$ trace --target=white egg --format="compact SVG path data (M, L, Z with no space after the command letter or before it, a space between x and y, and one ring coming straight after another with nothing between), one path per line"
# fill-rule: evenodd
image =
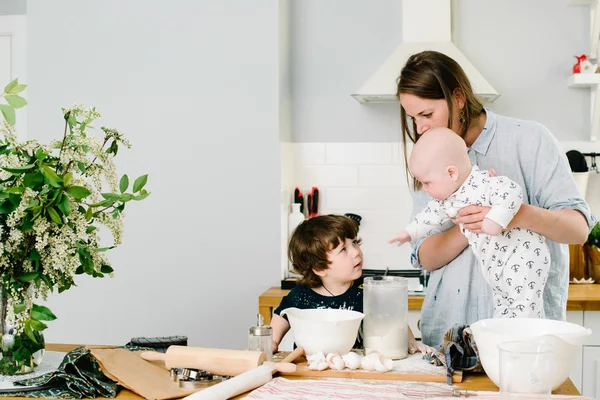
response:
M376 352L372 352L366 356L362 359L361 364L362 369L369 371L375 370L375 362L381 355L380 353Z
M350 352L345 355L342 358L345 364L345 367L354 370L360 368L362 359L363 359L363 356L354 352Z
M390 371L393 367L393 362L390 358L386 358L382 355L378 355L380 356L375 359L374 364L375 370L379 372L386 372Z
M336 353L329 353L326 358L326 360L330 368L336 370L340 370L344 369L345 365L344 361L340 355Z

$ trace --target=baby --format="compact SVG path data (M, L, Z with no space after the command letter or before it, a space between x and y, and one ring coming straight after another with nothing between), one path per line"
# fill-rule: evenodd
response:
M455 218L459 209L472 204L491 207L482 223L481 234L472 232L461 227L461 231L466 237L472 250L480 262L483 275L493 289L494 307L494 318L503 317L543 317L543 292L550 266L550 253L543 236L531 231L518 228L503 231L518 211L522 202L521 187L506 177L493 177L471 164L465 143L456 133L446 128L436 128L426 132L414 145L409 161L409 168L414 177L422 183L422 189L433 197L424 210L418 213L407 228L388 242L400 245L430 235L434 228L439 228L449 220Z
M280 316L281 311L290 307L306 309L328 308L353 310L363 313L363 291L361 282L363 254L360 245L361 241L357 236L359 227L354 220L342 215L324 215L311 218L303 222L295 229L289 244L288 255L294 269L301 277L299 284L283 297L279 306L275 310L271 324L273 332L273 352L277 351L280 342L290 328L287 318ZM434 350L416 341L410 327L408 333L409 352L413 353L417 351L430 352ZM363 348L360 337L356 338L355 348Z

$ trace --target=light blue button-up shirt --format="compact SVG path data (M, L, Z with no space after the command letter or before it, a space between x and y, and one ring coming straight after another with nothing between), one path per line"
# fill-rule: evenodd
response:
M539 123L504 117L487 110L487 120L483 131L468 151L471 162L483 170L494 168L497 174L507 176L523 188L523 202L542 208L555 210L567 208L578 210L584 215L590 227L595 223L589 208L580 194L572 177L570 167L566 156L549 130ZM471 324L480 319L491 318L493 313L492 290L484 279L473 252L468 247L447 265L431 272L426 297L422 307L420 327L423 341L426 345L437 346L443 344L443 334L455 324ZM545 317L565 321L569 279L569 257L568 246L546 239L552 258L547 283L543 294ZM413 215L425 208L431 197L423 191L413 192ZM416 256L424 238L413 243L413 258L415 266L421 267ZM450 222L435 234L450 229L455 225Z

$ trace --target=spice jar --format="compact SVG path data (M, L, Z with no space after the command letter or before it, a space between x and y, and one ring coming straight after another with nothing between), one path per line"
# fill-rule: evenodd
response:
M272 339L272 328L268 325L264 325L264 320L261 314L257 314L257 325L253 326L249 329L248 342L248 350L259 351L264 352L267 358L267 361L272 361L273 340Z

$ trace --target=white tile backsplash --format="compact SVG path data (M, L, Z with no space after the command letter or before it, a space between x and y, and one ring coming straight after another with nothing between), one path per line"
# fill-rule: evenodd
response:
M295 159L298 166L306 165L325 164L325 143L295 143L296 155Z
M325 192L324 200L326 208L337 209L377 210L382 211L396 212L404 204L408 202L412 203L408 189L400 187L378 188L370 188L357 187L353 188L328 188Z
M358 186L363 187L395 187L405 185L407 184L405 167L398 165L358 165Z
M326 143L326 164L361 165L365 165L374 164L379 165L392 163L392 143Z
M310 188L314 186L323 187L353 187L358 185L358 167L355 165L344 166L340 165L300 165L297 170L296 177L297 185L304 188Z

